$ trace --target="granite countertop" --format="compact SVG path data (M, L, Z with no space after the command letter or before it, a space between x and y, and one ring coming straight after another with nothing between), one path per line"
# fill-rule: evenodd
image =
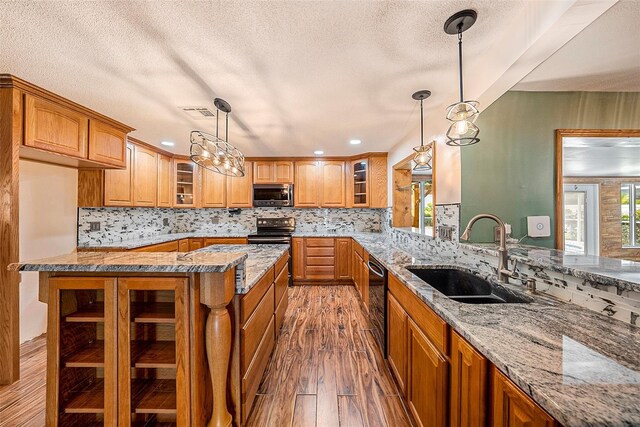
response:
M566 426L640 426L640 329L573 304L538 295L533 296L533 302L529 304L476 305L459 303L448 298L408 271L406 267L437 267L450 266L477 273L477 267L467 263L464 256L441 257L412 254L396 248L388 241L370 235L356 234L355 239L375 258L496 366L562 424ZM510 289L522 291L522 286L509 286Z
M248 255L244 265L245 281L236 281L236 293L241 294L247 293L273 266L280 257L288 251L288 246L280 244L244 245L224 245L214 245L192 252L194 254L211 254L231 252L242 252Z
M228 238L247 237L253 231L241 232L229 232L217 233L213 231L194 231L196 232L175 233L161 234L149 237L139 238L135 238L114 242L102 242L98 244L82 245L77 246L78 251L85 249L102 249L125 250L129 250L151 245L159 244L182 239L207 237L216 238Z
M8 269L16 271L39 271L96 272L119 272L184 273L224 272L243 263L247 258L247 253L239 250L222 253L203 253L191 252L187 253L167 252L78 252L39 260L11 264Z

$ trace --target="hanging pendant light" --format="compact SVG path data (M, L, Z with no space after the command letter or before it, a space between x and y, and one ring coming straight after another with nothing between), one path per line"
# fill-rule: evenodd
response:
M463 90L462 43L462 33L471 27L476 22L477 14L474 10L463 10L453 15L445 22L444 31L448 34L458 34L459 79L460 101L448 107L446 119L452 122L446 134L447 138L446 145L455 146L462 146L473 145L480 141L478 137L479 133L479 128L474 124L479 112L478 108L479 104L477 101L472 101L464 100Z
M432 169L431 161L432 161L432 143L425 145L424 142L424 124L423 101L431 95L430 90L421 90L416 92L412 95L412 99L420 101L420 110L421 118L420 122L421 136L421 141L420 145L413 148L415 152L413 160L415 164L413 170L423 170Z
M229 176L236 177L241 177L245 175L245 166L244 155L235 147L228 142L228 136L229 114L232 111L230 105L222 99L216 97L214 104L218 111L216 115L216 132L215 136L205 132L195 130L191 132L190 137L191 144L190 149L190 157L193 162L206 169ZM220 112L225 113L225 138L224 140L219 137L219 120Z

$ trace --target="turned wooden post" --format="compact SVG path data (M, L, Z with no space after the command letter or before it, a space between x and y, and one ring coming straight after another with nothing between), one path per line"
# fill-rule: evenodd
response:
M206 427L227 427L232 425L232 417L228 410L227 401L227 394L228 384L227 380L231 354L232 336L231 319L227 307L230 303L235 293L235 268L223 273L203 274L200 283L200 302L208 307L210 311L207 317L205 331L205 345L212 386L213 406L212 415Z

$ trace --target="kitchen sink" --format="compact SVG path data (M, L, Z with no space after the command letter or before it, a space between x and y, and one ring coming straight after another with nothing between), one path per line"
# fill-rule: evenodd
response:
M531 299L523 295L517 293L497 284L492 283L468 272L451 268L421 268L409 267L408 270L440 292L451 299L462 303L473 304L520 303L530 303Z

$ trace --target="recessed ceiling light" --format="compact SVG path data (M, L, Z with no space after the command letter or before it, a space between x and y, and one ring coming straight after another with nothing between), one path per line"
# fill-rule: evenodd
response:
M357 145L361 144L362 141L358 139L353 139L348 142L352 145Z
M165 146L169 146L171 147L175 145L175 143L170 141L163 141L162 140L161 145Z
M317 150L315 151L314 152L315 155L320 155L324 154L324 151L320 150Z

